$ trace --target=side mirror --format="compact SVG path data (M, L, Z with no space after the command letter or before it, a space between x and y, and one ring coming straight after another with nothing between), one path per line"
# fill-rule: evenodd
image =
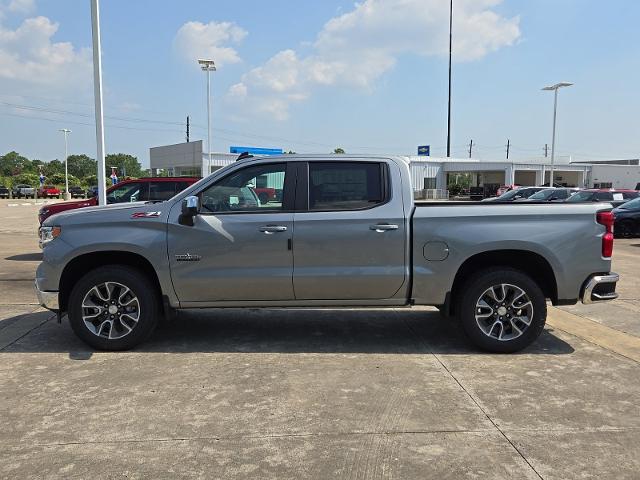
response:
M181 214L179 218L179 223L184 225L193 226L193 218L198 214L199 208L199 198L196 196L188 196L182 200L181 209Z

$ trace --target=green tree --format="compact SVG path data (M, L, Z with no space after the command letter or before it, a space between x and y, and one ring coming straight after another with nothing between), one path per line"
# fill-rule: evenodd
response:
M98 175L94 174L93 175L89 175L84 177L82 181L83 185L87 186L88 187L92 186L97 185L98 181L97 180L97 176Z
M68 169L69 173L79 178L81 178L97 173L97 163L94 159L90 157L85 154L80 154L78 155L70 155L68 158Z
M119 177L140 177L142 173L141 165L136 157L128 154L120 153L115 154L107 154L105 160L105 172L108 178L111 174L111 167L117 167L117 173Z
M343 148L339 147L338 147L334 149L333 153L336 154L345 154L345 150Z
M43 165L43 172L46 177L49 177L56 174L64 174L65 170L64 163L57 159L55 159L48 162Z
M8 176L20 174L25 170L25 166L30 166L30 161L26 157L22 156L14 151L12 151L0 157L0 174Z

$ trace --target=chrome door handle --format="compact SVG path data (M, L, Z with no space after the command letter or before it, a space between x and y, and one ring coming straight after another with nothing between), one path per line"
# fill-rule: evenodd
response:
M371 224L370 229L379 233L382 233L386 231L396 230L400 227L399 226L395 224L375 224L377 225L372 225Z
M271 234L279 232L284 232L288 229L287 228L286 226L278 225L267 225L259 228L259 231L264 233L267 234Z

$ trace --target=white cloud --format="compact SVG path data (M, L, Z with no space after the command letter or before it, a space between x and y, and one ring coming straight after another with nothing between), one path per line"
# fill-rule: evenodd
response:
M206 24L195 21L190 21L181 26L174 39L174 49L189 62L201 58L213 59L217 65L236 63L241 61L237 51L228 44L238 44L246 37L247 33L244 29L231 22L210 22Z
M372 89L379 78L394 67L399 56L409 54L421 56L445 56L448 52L449 2L441 0L366 0L355 5L352 11L334 17L325 24L311 45L311 54L302 57L292 49L280 51L263 65L247 72L238 84L234 85L230 94L243 93L242 98L253 98L252 106L271 113L282 119L287 118L290 104L306 99L316 88L324 86L343 86L368 90ZM520 36L519 17L504 18L492 10L502 0L457 0L454 5L454 61L473 61L501 48L515 43Z
M30 13L35 10L35 0L0 0L0 20L9 14L20 14L25 15Z
M38 87L48 94L65 91L72 91L83 85L89 85L92 66L90 50L75 48L70 42L56 42L52 40L58 29L58 24L43 16L26 19L14 30L0 26L0 86L5 90L37 92Z

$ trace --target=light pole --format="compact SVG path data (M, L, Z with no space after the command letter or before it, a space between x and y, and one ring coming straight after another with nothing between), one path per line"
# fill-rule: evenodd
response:
M64 128L65 129L59 129L59 131L64 133L65 149L65 190L64 199L67 200L72 199L69 191L68 176L68 135L72 130Z
M564 87L568 87L574 84L573 83L565 82L561 82L554 85L544 87L542 90L549 91L554 91L554 102L553 125L552 139L551 154L551 158L550 179L549 186L553 188L554 182L554 171L555 149L556 125L557 103L558 93L558 89ZM545 183L543 177L543 184Z
M210 72L216 71L214 60L199 59L198 62L201 65L201 69L206 72L207 76L207 140L208 162L208 170L205 174L203 171L203 178L209 175L211 171L211 107L210 76Z
M102 82L101 47L100 32L99 9L99 4L98 0L91 0L92 33L93 55L94 85L95 118L96 128L97 163L98 205L106 205L105 153L103 105Z
M450 140L451 118L451 94L452 72L451 63L452 65L452 16L453 0L450 0L449 31L449 56L448 79L448 105L447 128L447 149L446 154L447 158L450 157Z

